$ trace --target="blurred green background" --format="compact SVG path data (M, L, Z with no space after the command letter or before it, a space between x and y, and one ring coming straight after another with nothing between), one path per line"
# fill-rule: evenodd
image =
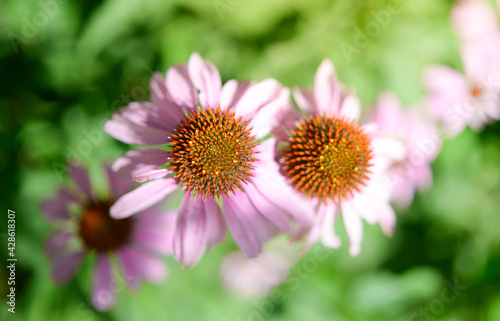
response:
M376 13L394 6L393 1L377 0L328 1L324 0L218 0L214 1L128 0L83 1L71 0L3 0L0 4L0 131L1 209L7 216L7 208L17 212L17 296L15 317L6 311L7 270L0 267L0 320L364 320L500 320L500 125L494 123L479 134L467 130L455 139L446 141L441 154L433 165L435 177L433 188L416 198L409 210L399 210L397 229L394 238L386 238L378 227L366 225L362 253L357 259L348 256L345 232L339 223L337 228L344 241L342 249L331 252L326 260L316 260L313 251L299 262L289 277L300 282L288 282L278 287L279 297L241 298L225 290L220 281L219 268L224 256L237 247L229 237L191 270L182 270L174 260L167 258L171 276L161 285L144 284L136 293L121 290L116 308L106 313L95 311L89 301L91 258L86 261L77 278L64 287L56 287L49 278L49 262L42 250L45 239L55 228L41 217L40 200L53 195L58 185L69 182L57 169L69 160L78 160L90 167L97 180L100 162L113 160L130 148L102 133L102 124L115 110L131 101L148 99L148 81L154 71L165 72L170 65L187 60L195 50L219 68L224 81L232 78L261 80L272 76L286 85L312 86L315 70L323 58L332 58L342 82L355 88L365 107L370 106L381 91L391 90L407 105L418 105L424 93L420 78L424 67L432 63L443 63L461 70L458 40L449 26L449 14L454 1L420 0L399 2L400 12L390 15L388 22L374 30L363 48L355 45L356 28L365 31L376 21ZM0 221L1 265L7 264L6 217ZM102 141L92 146L88 152L77 152L93 129L102 134ZM319 264L309 273L303 274L305 260L314 260ZM347 56L341 47L342 42L357 49ZM463 285L457 292L450 291L447 282Z

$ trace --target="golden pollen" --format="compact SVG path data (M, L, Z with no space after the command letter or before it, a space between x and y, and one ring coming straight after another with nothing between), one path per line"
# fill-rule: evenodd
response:
M371 157L370 142L368 137L356 122L343 118L316 116L301 121L293 131L289 140L290 144L284 151L284 171L294 187L308 197L317 197L325 202L329 198L339 203L353 195L353 190L359 191L360 185L365 185L368 178Z
M483 92L482 88L478 85L474 85L471 90L471 93L473 97L478 98L480 97Z
M128 218L117 220L110 217L109 212L112 202L98 201L100 202L88 204L84 209L79 224L79 233L86 248L90 250L95 250L98 252L106 252L113 251L128 243L131 235L133 224L133 218Z
M254 148L258 145L247 126L249 121L242 122L241 117L236 119L234 114L227 111L221 111L220 106L215 109L200 109L187 115L185 121L180 123L171 138L172 153L170 165L172 169L176 174L175 178L189 191L204 196L217 196L231 192L237 189L242 189L242 183L246 184L252 176L251 172L254 168L251 163L256 161Z

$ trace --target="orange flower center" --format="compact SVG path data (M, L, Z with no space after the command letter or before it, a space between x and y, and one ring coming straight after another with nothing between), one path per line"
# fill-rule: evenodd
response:
M284 152L284 171L294 187L308 197L317 197L325 201L329 198L339 202L353 195L353 191L359 191L360 185L366 185L371 159L370 140L357 123L343 118L316 116L302 121L297 125L290 138L290 143Z
M133 218L128 218L117 220L110 217L109 212L112 202L107 202L101 201L99 202L90 204L84 208L79 226L79 233L83 242L87 249L99 252L107 252L116 250L123 245L128 243L131 235L133 224Z
M241 117L236 119L234 113L223 111L218 107L214 109L201 109L187 115L185 120L179 124L171 139L172 153L170 165L176 174L175 178L189 191L204 196L210 196L214 197L223 194L227 195L237 189L242 189L242 183L250 182L251 172L254 168L251 163L256 161L254 148L258 145L247 126L249 121L242 122Z

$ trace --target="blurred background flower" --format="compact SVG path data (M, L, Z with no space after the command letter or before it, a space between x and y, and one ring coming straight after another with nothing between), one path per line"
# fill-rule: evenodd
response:
M500 196L500 124L493 122L477 133L466 128L456 138L444 141L442 151L432 165L435 180L429 190L417 195L408 210L399 210L394 238L386 238L377 226L364 225L363 251L356 259L349 256L347 247L329 251L318 244L299 259L284 282L262 299L238 297L226 290L219 276L224 257L238 248L229 236L192 270L182 270L172 258L166 258L170 271L168 281L160 285L144 283L136 293L120 292L115 308L107 312L99 312L89 303L92 262L84 261L79 275L63 288L56 286L49 277L50 263L43 251L43 243L54 228L42 218L39 201L55 194L57 187L68 182L64 168L67 161L78 161L86 165L96 179L95 188L104 193L105 181L100 174L102 161L113 161L126 152L128 147L105 134L102 128L113 112L133 101L149 100L149 78L156 71L165 72L169 66L187 60L192 52L198 52L218 67L223 82L233 78L259 81L272 77L287 86L312 87L315 71L325 57L333 62L341 82L354 89L364 107L373 105L380 92L390 91L400 99L403 106L419 106L426 89L421 83L423 71L431 64L440 64L464 72L459 50L461 41L449 22L454 0L355 0L351 1L219 0L133 0L127 1L3 0L0 15L0 62L2 73L0 89L0 168L3 181L0 203L16 212L16 254L18 258L16 273L16 316L10 315L3 300L0 320L118 320L384 320L500 320L500 244L498 200ZM0 221L1 258L6 261L6 219ZM7 293L7 270L0 267L0 297L5 300ZM348 240L341 224L336 224L336 232L345 244ZM489 8L497 15L493 1L488 1Z

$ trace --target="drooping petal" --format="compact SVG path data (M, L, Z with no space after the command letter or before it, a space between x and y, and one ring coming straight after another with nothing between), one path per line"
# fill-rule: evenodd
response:
M324 245L331 248L339 248L341 245L341 241L339 237L335 233L335 222L338 216L338 205L334 204L320 204L318 211L318 215L320 215L324 217L321 227L321 239Z
M179 211L179 217L177 221L177 225L174 240L174 255L177 261L182 265L187 267L191 267L197 263L205 251L207 240L207 219L203 202L202 196L198 196L192 197L191 193L186 193L181 204Z
M116 296L117 292L115 279L112 273L112 268L108 257L104 254L98 254L96 258L93 277L91 293L91 301L94 307L98 310L103 311L111 309L116 302Z
M227 233L227 229L223 214L219 205L213 198L208 198L203 201L204 204L207 222L207 246L206 250L207 252L215 245L223 241Z
M250 258L255 257L261 252L264 242L270 239L274 232L272 224L266 219L262 215L252 204L245 193L240 191L236 191L232 198L224 195L222 198L224 211L228 226L235 241L246 256Z
M286 232L290 232L290 227L292 218L289 214L285 212L280 208L275 205L270 201L256 188L254 184L250 183L243 188L248 196L248 197L251 202L260 213L268 220L283 231Z
M137 223L132 235L134 243L139 247L161 254L167 255L173 253L173 240L177 223L178 214L170 211L161 210L156 206L143 211L136 216Z
M219 72L215 66L210 62L205 60L197 53L193 53L190 57L188 64L188 71L191 79L196 88L200 91L199 96L199 102L204 107L210 107L214 108L218 104L221 88L221 80Z
M344 222L345 227L349 238L350 244L349 252L351 256L358 256L361 250L361 245L363 233L363 228L361 219L347 201L341 204L341 209L342 215Z
M159 149L139 149L135 150L131 150L125 153L125 155L116 160L112 166L113 171L117 172L118 175L128 177L132 179L138 175L158 168L165 164L169 160L170 154L169 152Z
M110 215L116 219L126 218L147 208L154 205L159 202L177 189L177 184L175 180L170 178L160 179L148 182L142 185L136 189L124 195L114 203L110 210Z
M68 247L68 244L74 235L66 232L56 232L49 237L45 247L45 251L52 261L51 269L50 272L53 279L56 284L63 285L73 278L76 272L79 268L85 256L85 251L82 249L72 249Z
M165 280L167 275L167 269L165 263L160 259L148 254L136 250L129 247L123 247L117 254L121 264L123 277L130 289L137 289L143 279L155 283L159 283Z
M65 189L60 189L57 193L55 197L46 200L42 203L41 208L44 215L49 221L55 221L66 220L70 219L70 214L68 210L68 206L70 203L74 203L78 202L78 198L69 191Z

